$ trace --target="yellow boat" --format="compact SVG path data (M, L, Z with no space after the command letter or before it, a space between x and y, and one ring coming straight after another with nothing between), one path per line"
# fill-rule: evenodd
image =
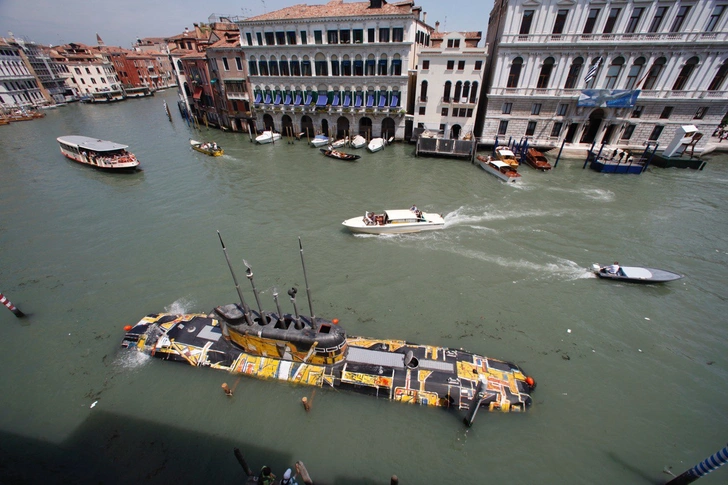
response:
M202 142L190 139L190 144L192 149L210 156L220 156L224 154L224 150L220 147L214 142Z

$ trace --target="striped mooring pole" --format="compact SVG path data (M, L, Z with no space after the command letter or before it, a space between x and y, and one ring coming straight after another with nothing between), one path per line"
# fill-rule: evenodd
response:
M667 483L667 485L685 485L694 482L699 478L709 473L725 464L728 460L728 445L699 464Z
M25 314L17 308L1 293L0 294L0 303L1 303L7 307L8 309L14 313L16 317L21 318L25 316Z

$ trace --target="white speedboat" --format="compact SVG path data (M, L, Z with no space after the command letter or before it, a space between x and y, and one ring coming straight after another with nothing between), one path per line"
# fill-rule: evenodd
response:
M333 148L341 148L345 147L348 143L349 141L348 136L344 138L340 139L333 142L329 145Z
M259 144L263 144L272 143L281 139L281 135L282 134L267 130L263 132L263 133L256 137L255 141Z
M375 214L370 212L366 212L364 217L357 217L345 220L342 224L351 231L355 233L378 234L397 234L410 233L444 228L444 219L442 215L435 213L430 213L405 209L403 210L386 210L379 214Z
M592 270L599 278L639 283L658 283L672 281L683 278L683 275L669 271L654 268L644 267L640 267L620 266L616 272L609 271L612 267L608 265L604 266L596 263L592 265Z
M365 138L361 135L357 135L351 140L350 145L351 147L356 149L361 148L367 146L367 142Z
M323 135L316 135L310 142L310 144L314 147L321 147L329 144L329 139L327 136Z
M56 138L60 145L60 151L66 157L76 162L102 170L114 172L132 172L140 170L140 164L134 154L127 151L128 146L108 141L83 136L71 135Z
M521 181L521 174L518 173L515 168L507 163L500 160L496 160L489 156L478 155L477 158L479 164L486 172L490 173L501 180L508 183L517 183Z
M385 140L382 138L374 138L368 143L367 148L368 150L373 153L379 151L383 149L385 144Z

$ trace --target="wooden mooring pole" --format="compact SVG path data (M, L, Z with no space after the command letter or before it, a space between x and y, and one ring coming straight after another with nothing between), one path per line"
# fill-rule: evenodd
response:
M699 478L709 473L725 464L728 460L728 444L724 448L702 462L667 483L667 485L685 485L694 482Z

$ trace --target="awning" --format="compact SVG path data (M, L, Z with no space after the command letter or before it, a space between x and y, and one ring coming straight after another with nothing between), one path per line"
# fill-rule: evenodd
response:
M396 95L392 95L392 99L390 105L390 107L394 107L398 106L398 96Z
M310 105L312 101L312 96L311 94L307 94L306 99L304 105Z
M271 95L268 93L266 93L264 103L266 104L270 104L271 100Z
M317 98L316 105L318 107L326 106L328 99L327 101L327 96L322 94L319 94Z
M275 97L274 103L272 104L276 105L280 105L281 103L281 97L280 93L277 93Z
M200 86L196 87L193 95L193 99L198 100L200 99L203 91L202 87L198 87Z
M300 106L301 104L301 98L302 100L301 94L296 94L295 100L294 104Z
M350 95L346 94L344 98L343 106L345 107L349 107L351 104L351 99Z
M338 106L339 104L339 94L337 93L335 93L333 97L332 106Z
M355 107L358 108L362 106L362 97L359 95L358 94L355 98Z
M374 97L373 95L369 95L367 98L366 108L367 107L373 107L374 103Z
M261 93L257 93L255 97L254 103L261 103L262 101L262 95Z
M284 104L286 105L290 105L291 103L291 97L290 93L287 93L285 99Z
M386 103L387 99L386 100L386 95L380 95L380 97L378 107L381 108L386 107Z

